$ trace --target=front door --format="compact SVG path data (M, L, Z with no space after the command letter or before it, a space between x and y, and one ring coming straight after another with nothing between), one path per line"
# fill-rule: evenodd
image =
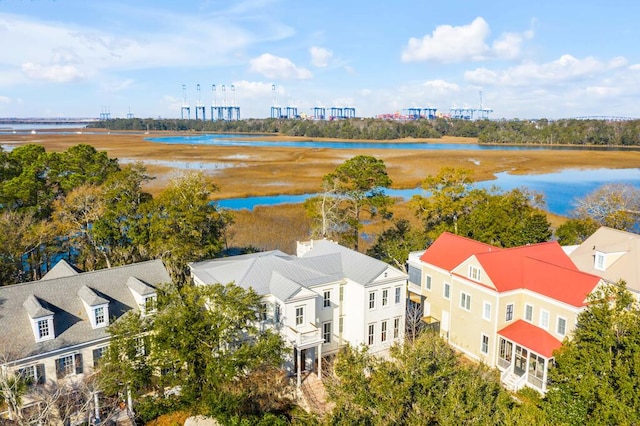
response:
M527 350L517 345L516 350L514 362L514 373L518 376L522 376L526 371L527 361L527 357L528 353Z

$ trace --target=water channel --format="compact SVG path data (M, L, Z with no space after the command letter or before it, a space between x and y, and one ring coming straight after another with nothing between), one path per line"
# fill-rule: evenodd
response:
M527 175L512 175L507 172L497 173L495 180L479 182L474 187L483 188L495 187L505 192L516 188L523 188L543 194L549 211L561 215L568 215L575 206L575 201L603 185L612 183L629 184L640 188L640 168L628 169L613 169L604 168L586 170L568 169L554 173ZM228 146L320 148L343 149L355 149L446 150L565 150L575 150L594 149L593 147L559 146L550 147L537 145L515 146L439 143L402 143L334 141L328 142L266 141L257 136L226 134L206 134L190 136L155 137L146 139L158 143ZM252 209L256 206L270 206L284 204L299 203L316 194L303 194L299 195L280 195L225 199L217 201L219 206L230 209ZM425 194L421 188L412 189L393 189L384 191L389 195L407 200L416 194ZM602 147L601 150L621 150L615 147Z

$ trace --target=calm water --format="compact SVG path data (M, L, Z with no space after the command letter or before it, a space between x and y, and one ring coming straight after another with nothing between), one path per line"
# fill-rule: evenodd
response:
M568 215L575 206L575 200L583 197L604 184L615 183L630 184L640 188L640 169L606 169L580 170L568 169L561 172L536 175L511 175L506 172L496 174L496 180L479 182L475 186L481 188L489 188L494 186L506 192L515 188L526 188L543 194L546 202L548 211L560 215ZM293 203L300 203L308 198L318 194L305 194L301 195L283 195L241 198L220 200L216 203L222 207L230 209L252 209L256 206L269 206ZM421 188L416 189L394 190L385 190L387 194L394 197L400 197L406 200L417 194L425 194Z
M261 140L259 136L227 134L205 134L201 135L160 137L150 137L145 139L153 142L169 144L181 144L252 147L288 147L317 149L321 148L340 149L375 149L384 150L388 149L405 150L504 150L512 151L535 150L621 150L615 147L586 147L570 146L552 147L537 145L507 146L499 145L461 144L445 143L417 143L363 142L336 141L326 142L307 141L303 142L295 141L271 141Z

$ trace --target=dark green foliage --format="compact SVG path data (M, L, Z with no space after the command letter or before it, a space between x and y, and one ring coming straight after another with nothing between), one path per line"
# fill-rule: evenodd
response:
M359 155L348 160L337 167L335 171L324 176L323 180L324 194L306 202L305 207L312 218L318 220L321 231L316 232L326 237L337 236L343 245L359 250L360 232L365 219L371 220L378 217L389 218L387 208L394 201L384 193L384 188L390 187L392 182L387 173L386 167L383 161L370 156Z
M336 405L329 420L329 424L398 425L428 425L451 424L489 425L506 424L507 413L516 408L514 402L500 384L497 373L480 365L464 363L449 345L433 332L425 332L415 342L392 348L390 361L371 356L365 349L345 348L338 356L334 365L336 380L328 383L327 389L329 397Z
M550 370L549 375L550 385L543 406L549 417L553 419L559 424L575 425L636 424L640 423L640 375L640 310L634 296L627 290L625 282L621 281L614 285L607 285L599 289L589 297L589 304L586 310L579 314L576 328L570 341L565 342L555 355L555 367Z
M444 168L435 176L429 176L422 185L428 195L424 196L414 196L412 202L417 215L422 219L426 236L432 240L438 237L443 231L447 231L501 247L511 247L547 241L552 234L546 215L538 206L543 204L541 196L523 189L516 189L506 192L501 192L496 189L471 189L471 172L463 169Z
M596 231L602 225L592 218L586 218L582 219L578 218L571 218L557 228L555 232L559 244L564 246L567 245L577 245L582 243Z
M394 222L394 226L385 230L377 239L373 245L367 251L367 255L393 265L402 270L406 270L406 262L410 252L415 251L422 250L426 247L427 243L425 234L419 230L411 229L410 223L406 219L401 219Z

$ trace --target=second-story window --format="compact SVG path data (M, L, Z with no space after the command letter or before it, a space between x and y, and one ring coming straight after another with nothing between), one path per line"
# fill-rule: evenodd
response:
M533 306L528 304L526 304L525 307L525 320L531 322L533 321Z
M296 311L295 322L296 326L299 326L303 324L304 322L304 307L300 306L301 307L296 307Z
M382 306L388 306L388 294L389 290L387 289L383 289L382 292Z
M332 324L330 320L329 322L327 322L323 323L323 336L325 343L331 343L331 332Z
M505 319L506 321L510 321L513 320L514 304L507 304L506 307L506 315Z
M82 355L78 353L79 354L70 355L66 356L56 359L56 370L57 378L60 379L72 374L80 374L83 372L82 359Z
M432 279L431 276L427 275L425 277L425 289L430 291L432 287L432 282L431 284Z
M483 305L483 319L487 320L491 320L491 303L485 301Z
M373 345L374 341L375 325L374 323L368 325L368 345Z
M396 287L395 290L395 304L400 304L401 300L401 294L402 290L401 287Z
M443 297L446 299L449 299L450 297L450 284L448 283L444 283L443 293Z
M469 311L470 309L470 307L471 295L468 294L464 292L461 292L460 305L460 307L464 309Z
M375 292L370 292L369 295L369 309L374 309L375 307Z
M331 291L329 290L325 290L323 293L323 308L327 308L331 306Z

